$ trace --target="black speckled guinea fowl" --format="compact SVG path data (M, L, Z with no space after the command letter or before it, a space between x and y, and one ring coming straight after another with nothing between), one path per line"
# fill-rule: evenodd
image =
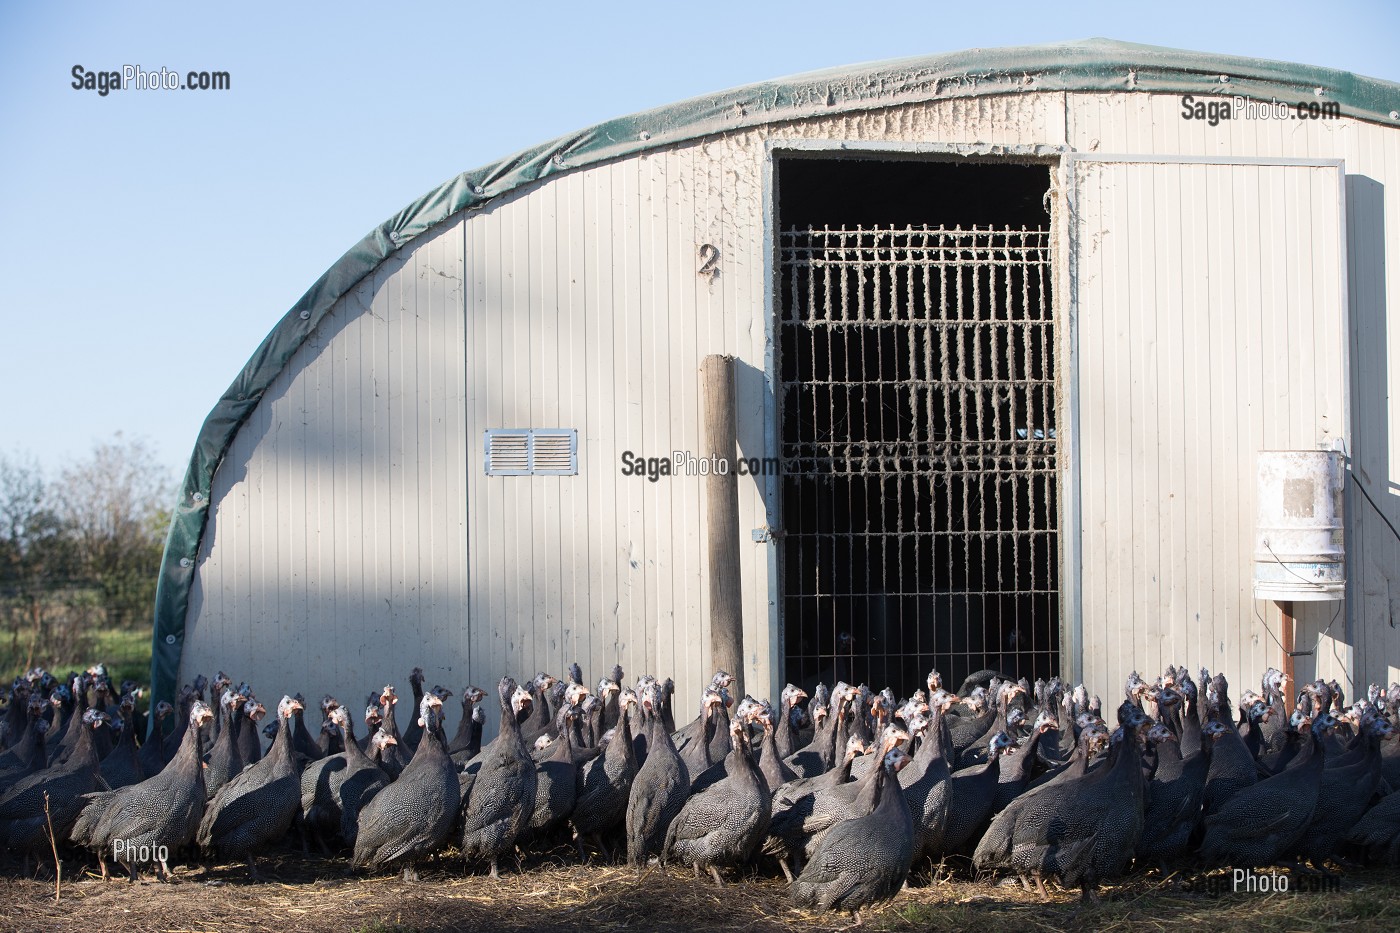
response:
M268 755L230 780L209 802L201 821L196 841L206 852L217 852L226 857L246 857L251 878L257 879L255 855L264 847L281 839L293 825L300 808L300 766L293 748L293 717L302 707L302 703L285 695L278 707L278 734Z
M1400 864L1400 792L1392 792L1369 809L1349 832L1347 838L1349 842L1361 849L1370 860L1391 865Z
M717 885L724 885L717 869L721 866L742 864L752 856L765 837L771 813L770 795L754 761L743 723L736 721L731 724L729 734L731 749L725 760L727 777L687 800L669 828L664 849L666 857L694 867L697 877L702 868L707 868Z
M791 898L799 907L852 911L858 924L860 909L890 900L899 892L907 877L913 855L913 826L910 812L896 774L911 759L898 747L888 752L869 789L870 801L859 800L853 809L866 814L838 823L827 833L798 878L792 883Z
M82 796L101 787L96 737L99 730L108 730L108 714L90 708L85 711L70 753L65 761L22 778L0 796L0 846L25 855L48 851L47 826L51 821L56 838L66 838L86 803ZM44 811L46 795L48 800L48 812Z
M336 833L348 844L353 845L357 834L359 812L381 790L389 783L389 778L361 748L355 739L352 719L344 707L336 706L330 713L330 721L343 737L345 750L310 764L301 775L301 805L304 825L319 833Z
M138 868L144 864L154 864L163 880L170 879L169 867L163 856L189 844L196 836L206 804L200 736L201 729L212 721L214 715L204 703L195 700L191 705L182 741L170 763L156 774L142 782L112 791L88 794L86 806L69 836L73 842L89 848L97 854L105 878L107 853L128 867L131 879L135 880ZM122 840L122 849L115 849L115 840Z
M1044 785L1040 791L1024 794L996 816L975 851L973 864L979 869L1009 869L1016 872L1057 875L1065 887L1080 887L1085 901L1095 898L1098 884L1127 870L1143 828L1143 798L1145 781L1138 749L1138 730L1150 722L1142 711L1130 703L1119 715L1124 722L1105 766L1077 777Z
M115 789L138 783L146 778L140 763L138 747L136 743L137 722L135 712L135 697L130 694L124 694L118 706L121 717L121 731L112 751L103 759L99 767L99 772L108 789Z
M1336 723L1330 714L1323 713L1310 722L1305 717L1299 724L1306 732L1303 747L1283 772L1240 790L1215 813L1205 817L1205 835L1200 848L1200 856L1208 862L1244 868L1272 865L1283 855L1292 852L1307 831L1317 806L1320 782L1325 756L1320 740L1321 734Z
M1163 868L1172 861L1185 855L1200 819L1200 805L1212 750L1217 736L1230 727L1218 721L1210 721L1202 731L1205 742L1195 754L1183 758L1178 740L1164 725L1152 726L1147 738L1156 744L1157 765L1147 785L1144 825L1139 844L1137 858L1146 864L1150 859Z
M481 737L484 720L478 705L487 696L479 687L468 685L463 690L461 703L462 709L462 717L455 734L447 747L449 754L457 761L464 762L476 756L481 751Z
M244 764L238 744L236 720L246 699L231 690L225 690L219 700L219 709L215 722L222 724L209 752L205 777L206 793L210 799L229 781L243 770Z
M418 881L415 862L442 846L451 834L460 805L460 793L455 768L437 736L437 723L442 701L428 693L419 710L425 725L419 749L397 780L382 788L360 811L351 867L380 868L402 864L404 881Z
M640 699L649 736L647 756L633 781L626 812L627 856L629 864L639 868L652 855L661 856L669 826L684 805L689 793L690 778L685 764L677 753L660 714L662 686L652 681L645 686Z
M628 799L638 769L632 740L630 719L627 713L636 700L635 694L628 688L620 691L617 725L602 754L582 766L578 775L578 794L571 821L580 855L585 856L583 839L590 836L597 846L608 856L603 837L612 830L625 824Z
M498 857L511 851L532 817L536 793L536 776L535 765L521 737L517 714L525 710L531 702L529 694L518 687L513 679L505 677L497 688L501 706L501 728L497 739L482 753L480 767L471 785L465 807L462 852L465 859L482 858L489 860L491 877L498 878Z

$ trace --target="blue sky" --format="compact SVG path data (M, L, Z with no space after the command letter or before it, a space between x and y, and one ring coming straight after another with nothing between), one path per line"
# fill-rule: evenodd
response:
M147 440L174 475L182 471L204 417L278 318L329 265L373 226L453 174L604 119L729 87L825 67L971 48L1045 43L1091 36L1336 67L1400 81L1400 4L1381 2L1331 4L925 3L732 2L486 5L477 2L176 4L8 1L0 6L0 258L0 347L0 454L32 456L51 471L117 432ZM105 70L126 66L229 71L232 89L224 92L125 92L104 96L71 88L72 69Z

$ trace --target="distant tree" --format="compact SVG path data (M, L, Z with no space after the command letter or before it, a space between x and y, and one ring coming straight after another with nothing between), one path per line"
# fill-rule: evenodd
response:
M138 439L126 439L119 431L111 440L96 443L89 457L64 467L52 489L54 509L64 535L69 539L76 575L99 590L109 625L144 624L151 619L158 572L173 494L171 480L146 443Z
M8 653L12 660L32 653L33 647L42 637L51 595L57 582L66 578L74 568L71 551L60 520L53 508L39 466L31 459L0 454L0 606L10 643ZM26 653L21 647L21 633L28 633Z

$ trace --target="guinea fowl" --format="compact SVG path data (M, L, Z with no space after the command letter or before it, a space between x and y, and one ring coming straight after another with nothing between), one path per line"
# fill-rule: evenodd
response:
M290 722L292 733L292 746L295 753L303 759L303 763L318 760L325 756L323 752L305 726L304 717L304 697L299 693L292 698L297 702L297 707Z
M629 707L637 702L635 694L629 689L621 690L619 712L616 729L603 754L584 765L578 773L578 794L571 821L580 855L586 857L582 840L589 835L608 858L608 851L603 839L604 834L625 824L629 793L638 769L632 740L630 720L626 714Z
M770 795L754 760L744 725L736 720L729 727L731 750L725 759L726 777L686 801L668 829L664 848L665 856L693 866L697 877L702 868L707 868L717 885L723 886L718 867L744 863L754 854L766 835L771 813Z
M26 774L46 768L48 763L46 735L51 725L44 717L46 703L40 695L33 695L25 705L27 712L23 727L23 734L0 758L0 793Z
M49 846L48 828L51 824L55 838L66 838L86 803L82 797L100 786L97 733L108 728L108 714L87 708L78 726L80 730L66 761L22 778L0 796L0 846L25 855L26 861L31 853L47 850Z
M1041 708L1029 736L1014 750L1001 760L997 791L993 805L992 814L999 812L1026 788L1030 781L1038 761L1038 749L1045 737L1056 731L1058 719L1051 708Z
M707 689L702 699L701 712L698 719L671 737L678 754L693 780L713 765L714 761L711 754L712 736L718 730L719 712L723 705L723 699L718 690L712 687Z
M153 730L140 746L138 756L144 775L153 776L161 771L169 763L164 753L162 734L165 722L174 712L174 707L167 701L162 700L157 703L152 713L154 720Z
M1065 887L1080 886L1084 900L1095 899L1098 883L1126 871L1143 828L1144 777L1138 750L1138 730L1149 722L1144 712L1129 702L1120 714L1122 724L1105 767L1075 778L1044 785L1039 792L1031 791L1016 799L994 819L974 852L974 866L983 870L1000 868L1035 873L1043 894L1042 874L1057 875Z
M219 701L220 713L214 722L223 724L209 752L205 777L206 793L210 799L229 781L243 770L244 764L237 741L236 720L246 699L231 690L226 690Z
M530 713L525 722L521 724L521 735L528 748L541 736L550 734L553 723L547 698L548 693L557 682L555 678L544 672L539 672L528 686L532 702Z
M85 805L70 834L71 840L96 852L105 878L107 874L107 854L128 867L132 882L140 865L154 864L162 880L169 881L168 853L190 844L196 836L206 804L203 763L201 759L201 729L214 718L204 702L193 701L176 755L165 768L142 782L110 791L87 794Z
M268 755L231 779L209 800L195 841L207 852L217 852L226 857L246 857L251 878L258 878L254 853L282 838L292 826L300 810L300 768L293 746L294 727L292 719L303 708L301 702L286 695L278 705L278 732Z
M626 813L627 856L629 864L640 868L651 855L662 855L668 829L689 795L690 777L686 766L677 752L659 710L663 687L653 682L644 687L640 700L648 733L648 754L633 780Z
M135 712L136 698L130 694L124 694L118 707L121 717L121 731L112 751L100 762L99 773L103 781L110 790L137 783L146 778L140 763L136 738L137 726Z
M835 767L812 778L800 778L774 789L768 833L762 847L762 853L775 857L789 882L795 879L792 873L794 866L800 870L806 838L802 831L802 824L813 812L817 797L849 782L853 762L870 751L870 746L858 739L850 739L840 762Z
M940 688L932 691L927 703L929 709L926 720L918 718L923 737L911 763L898 775L912 814L914 829L914 860L938 859L944 850L944 840L948 824L951 799L951 770L952 744L945 716L957 699L953 694Z
M461 802L458 780L453 764L436 733L442 704L435 695L424 696L419 712L424 728L419 748L398 779L381 789L360 810L351 867L380 868L396 864L403 865L403 881L417 881L416 861L436 850L446 841L453 828Z
M381 740L379 744L381 752L381 766L392 779L397 779L409 762L411 756L402 747L402 737L397 726L395 710L398 700L393 685L386 685L379 696L381 716L378 731L393 739L393 743Z
M1214 740L1202 801L1205 816L1219 812L1236 793L1254 784L1257 778L1257 766L1245 743L1234 728L1228 728L1226 732L1218 734ZM1229 711L1228 686L1223 675L1217 674L1211 681L1207 696L1208 705L1207 722L1218 719L1224 725L1229 725Z
M319 834L327 832L336 833L348 844L354 845L359 812L389 781L388 775L380 769L360 747L354 736L353 723L348 711L338 705L330 711L330 721L343 737L345 750L308 765L300 777L301 806L303 823Z
M1145 864L1150 857L1162 868L1188 851L1190 841L1199 823L1201 803L1212 750L1219 735L1230 727L1214 719L1203 728L1205 743L1194 755L1183 757L1178 739L1164 726L1154 726L1148 733L1149 741L1155 742L1157 763L1147 787L1143 831L1140 838L1137 857Z
M414 716L404 730L400 739L401 746L407 755L411 756L415 752L421 737L420 717ZM409 675L409 679L413 700L412 710L420 710L424 694L423 689L424 673L421 667L414 667Z
M789 782L797 779L797 775L782 759L776 740L776 731L773 721L774 710L765 699L754 716L763 729L760 746L759 767L764 777L766 786L772 791Z
M1300 855L1316 865L1335 854L1338 847L1362 817L1381 783L1380 758L1380 744L1392 731L1390 724L1378 715L1370 714L1364 718L1361 727L1362 756L1352 763L1336 767L1324 767L1319 786L1319 804L1297 850Z
M897 774L911 759L896 747L887 753L869 788L870 801L858 800L854 809L865 814L838 823L826 835L791 888L791 898L799 907L852 911L858 924L860 909L890 900L898 893L907 878L913 855L913 823Z
M1370 860L1392 865L1400 864L1400 793L1392 792L1369 809L1348 833L1347 840L1354 845L1360 847Z
M995 708L996 712L990 727L970 744L959 752L955 768L963 768L987 762L990 758L988 751L992 739L999 734L1009 734L1011 727L1007 720L1011 712L1011 704L1020 696L1025 696L1026 686L1015 682L1006 682L1000 685L995 698Z
M456 733L447 747L447 751L456 759L460 752L463 762L474 757L480 752L482 727L484 719L478 705L486 696L485 692L475 686L469 685L463 688L462 701L462 718L458 725Z
M528 825L532 815L536 793L536 777L535 766L522 739L517 715L531 702L529 694L517 687L515 681L507 677L500 682L498 693L501 706L500 734L480 756L480 766L470 787L465 809L462 853L465 859L489 858L491 878L498 878L498 857L513 850L517 839Z
M838 748L845 748L846 740L843 736L842 724L848 707L855 695L854 689L842 684L831 692L829 705L818 708L814 715L817 724L811 742L788 757L785 762L800 779L814 777L834 767Z
M987 747L988 761L984 764L958 770L951 774L949 812L942 847L945 853L957 852L968 842L979 838L994 810L997 799L1002 756L1016 747L1005 731L999 731L991 740Z
M796 731L792 714L802 700L808 699L808 693L788 682L781 692L780 697L778 720L775 731L775 748L778 756L782 759L786 759L798 749Z
M1299 728L1306 731L1303 746L1284 771L1241 790L1227 801L1217 812L1205 818L1205 835L1200 848L1201 857L1209 862L1220 862L1241 868L1271 865L1285 854L1292 852L1308 830L1318 803L1318 794L1325 756L1320 739L1323 732L1336 724L1331 715L1323 712L1309 722L1305 716L1299 723Z
M546 835L559 826L573 814L578 796L578 770L574 757L572 721L580 714L572 706L561 706L558 713L557 737L547 746L547 754L536 760L536 785L535 802L525 835L538 838Z

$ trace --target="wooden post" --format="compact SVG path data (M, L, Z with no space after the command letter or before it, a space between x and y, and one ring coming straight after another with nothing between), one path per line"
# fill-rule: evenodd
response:
M700 370L701 396L704 406L704 456L712 467L704 479L709 577L711 667L725 670L736 679L730 691L736 699L744 695L739 526L737 480L734 465L737 444L733 357L711 354L703 359ZM728 465L724 473L717 472L712 466L720 461Z
M1284 701L1286 710L1291 717L1294 708L1293 698L1297 690L1295 672L1294 650L1295 642L1295 622L1293 600L1278 601L1281 617L1281 646L1284 654L1282 670L1286 678L1284 690Z

